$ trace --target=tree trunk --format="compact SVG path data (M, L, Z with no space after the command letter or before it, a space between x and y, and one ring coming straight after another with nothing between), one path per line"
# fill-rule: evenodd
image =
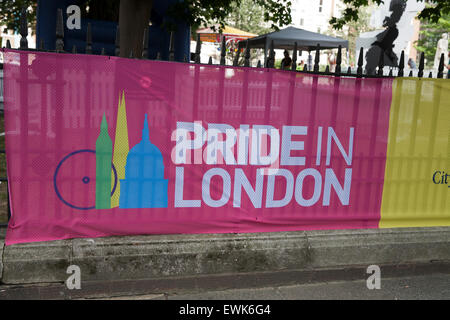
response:
M153 0L121 0L120 3L119 19L120 33L120 57L129 57L132 50L134 57L141 57L142 53L143 45L144 28L148 28L149 24Z

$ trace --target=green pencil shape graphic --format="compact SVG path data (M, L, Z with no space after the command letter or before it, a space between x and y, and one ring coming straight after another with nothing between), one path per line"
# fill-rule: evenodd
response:
M111 163L112 155L112 141L108 133L108 127L105 115L105 113L102 118L100 133L96 143L96 209L107 209L111 208L111 173L112 167Z

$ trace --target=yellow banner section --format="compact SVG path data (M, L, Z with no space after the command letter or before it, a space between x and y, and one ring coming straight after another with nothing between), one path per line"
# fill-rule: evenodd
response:
M450 80L445 79L411 78L397 78L393 85L393 95L391 108L385 178L383 192L381 212L380 228L440 226L450 226Z

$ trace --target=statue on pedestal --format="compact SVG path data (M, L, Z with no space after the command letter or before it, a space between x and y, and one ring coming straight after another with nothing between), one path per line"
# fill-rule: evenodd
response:
M449 43L448 39L448 35L447 33L443 33L441 38L438 42L434 60L434 68L437 69L438 69L440 60L442 54L444 54L444 57L447 57L448 53L448 47Z

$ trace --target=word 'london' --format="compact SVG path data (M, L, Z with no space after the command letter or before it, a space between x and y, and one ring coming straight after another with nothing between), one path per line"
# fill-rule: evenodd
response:
M238 130L227 124L209 124L206 130L199 121L194 122L177 122L177 128L172 136L176 144L172 151L172 160L175 165L198 165L204 163L208 165L235 166L246 166L246 172L249 166L265 166L256 170L255 181L251 183L242 168L234 167L234 177L226 170L221 167L213 167L205 172L202 179L202 199L187 199L184 193L184 166L176 166L176 173L174 207L201 207L201 201L211 207L221 207L227 204L232 196L233 207L241 207L242 188L245 191L253 206L260 209L263 205L263 188L266 183L265 208L280 208L288 205L294 197L298 206L307 207L315 205L322 196L322 206L330 206L331 190L333 189L342 205L349 206L352 175L352 164L354 133L354 127L349 128L347 140L339 139L333 127L317 127L316 150L310 153L315 154L315 159L309 159L312 165L320 166L325 161L325 173L313 168L304 168L294 176L292 171L305 166L308 159L301 153L312 148L304 143L312 143L312 139L308 139L308 126L283 126L281 131L270 125L241 125ZM346 165L344 181L339 181L331 165L332 146L338 149L344 161L338 160ZM275 199L275 179L284 179L284 197ZM305 197L303 188L306 179L314 184L312 195ZM220 199L211 196L211 185L215 191L222 189ZM325 159L322 159L322 139L326 137L326 147ZM222 182L221 187L212 183L212 177L221 177ZM341 141L348 141L346 150ZM278 183L276 193L280 192ZM190 180L189 184L196 183Z

